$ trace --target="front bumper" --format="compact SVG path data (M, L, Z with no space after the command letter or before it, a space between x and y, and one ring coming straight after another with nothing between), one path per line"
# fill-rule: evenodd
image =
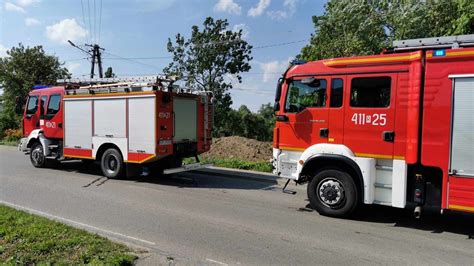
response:
M28 138L21 138L18 146L18 150L22 152L28 152L29 150L29 148L27 148L27 144L29 144L27 142Z

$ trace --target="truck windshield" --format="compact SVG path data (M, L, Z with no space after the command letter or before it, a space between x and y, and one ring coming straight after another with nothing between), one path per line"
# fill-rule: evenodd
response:
M326 107L326 80L321 79L319 84L315 85L311 84L305 84L298 80L293 81L289 84L287 93L286 97L285 112L300 112L306 108L315 107Z

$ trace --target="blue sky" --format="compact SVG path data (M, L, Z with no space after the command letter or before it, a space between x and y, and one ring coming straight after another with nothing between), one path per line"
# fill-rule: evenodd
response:
M78 44L97 42L111 54L104 54L104 67L112 66L117 75L137 75L161 73L163 68L169 64L170 58L125 60L117 59L117 56L129 58L156 57L167 57L166 44L169 37L173 38L177 32L189 36L192 25L201 25L207 16L228 19L231 29L243 29L247 41L255 47L262 47L253 51L252 70L243 76L243 83L234 85L235 89L231 91L235 109L244 103L252 110L257 110L261 104L272 102L276 80L284 70L289 60L296 55L307 42L314 30L310 17L323 14L325 1L321 0L144 0L61 0L0 0L0 56L5 56L5 50L22 43L29 46L43 45L47 53L56 55L75 76L88 75L91 66L83 53L67 44L67 38Z

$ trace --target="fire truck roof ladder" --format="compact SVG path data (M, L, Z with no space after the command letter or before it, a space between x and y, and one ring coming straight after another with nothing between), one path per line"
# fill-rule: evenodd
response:
M423 38L419 39L399 40L393 42L393 49L396 51L403 51L425 49L459 48L461 47L474 46L474 34L469 35L447 36L443 37Z
M152 90L152 87L157 87L169 89L177 79L173 76L170 77L162 75L156 76L135 76L127 77L105 78L82 78L60 79L56 81L59 84L67 85L69 87L66 91L67 94L84 94L107 93L124 92L139 91Z
M59 79L58 78L57 83L62 84L101 84L122 83L126 82L141 83L145 83L168 82L173 82L178 79L174 76L159 75L155 76L133 76L125 77L103 78L81 78Z

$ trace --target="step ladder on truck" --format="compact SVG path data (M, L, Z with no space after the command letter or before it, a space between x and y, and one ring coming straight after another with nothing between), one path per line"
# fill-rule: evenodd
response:
M103 174L109 178L117 178L135 173L144 166L153 172L169 174L206 167L200 164L197 155L209 150L212 143L211 135L213 114L212 93L182 88L175 84L176 78L164 76L142 76L138 77L103 78L83 79L78 78L58 80L55 86L36 86L29 94L23 118L23 137L20 142L19 150L29 154L31 162L35 167L45 167L48 162L75 159L81 159L85 161L99 161ZM195 157L197 163L182 165L182 160L187 157Z
M412 207L418 218L424 206L433 206L443 211L474 212L474 35L455 36L397 41L380 55L328 59L311 62L303 62L290 66L278 83L275 102L276 120L273 152L275 173L282 177L301 183L308 183L307 192L312 207L322 214L330 216L347 217L361 204L375 204L403 208Z

